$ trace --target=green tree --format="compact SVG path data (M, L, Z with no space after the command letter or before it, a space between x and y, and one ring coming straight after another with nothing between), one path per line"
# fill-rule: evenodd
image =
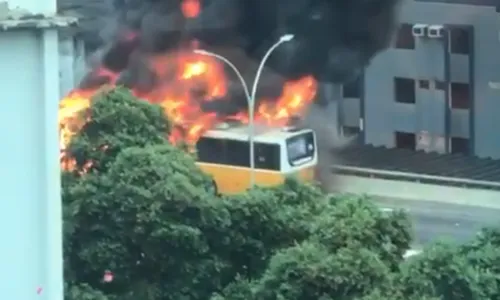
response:
M197 168L193 157L168 143L169 124L160 107L135 99L126 90L118 89L103 94L96 98L89 109L80 116L88 121L71 142L67 154L77 162L76 172L63 172L63 195L65 218L65 264L68 281L77 283L67 290L91 288L120 299L209 299L214 292L247 298L250 293L256 297L265 292L262 285L274 277L278 280L286 280L285 276L278 274L280 257L295 260L298 247L309 245L312 258L323 259L316 255L324 250L343 259L345 269L350 262L363 258L381 268L375 275L388 272L390 265L385 266L390 255L397 256L407 247L409 234L400 232L396 227L404 231L406 223L398 219L380 214L373 205L359 206L363 201L332 199L321 193L315 186L303 184L290 178L281 186L270 188L256 188L242 195L217 197L211 179ZM104 270L111 270L115 275L113 282L102 282ZM384 242L386 250L374 253L377 242ZM362 239L367 239L370 245L358 251L353 249L363 244ZM341 242L334 242L335 230L340 230ZM369 230L365 235L359 235L359 230ZM332 263L339 259L331 258Z
M500 299L500 228L486 228L480 231L476 236L476 238L460 247L462 254L466 256L467 261L477 269L479 274L479 282L482 291L486 296L487 299L497 300Z
M355 296L360 296L369 292L374 288L388 281L390 273L388 268L380 259L377 254L365 248L342 248L333 253L319 243L307 242L281 251L273 257L265 274L259 281L255 290L255 299L269 300L274 299L300 300L305 299L332 300L351 299Z
M419 255L402 264L401 272L397 274L397 278L400 294L406 297L433 297L444 300L449 299L500 299L500 230L495 228L488 228L483 230L471 241L463 245L447 242L438 242L428 247Z
M411 239L409 222L406 216L400 212L384 214L365 198L347 197L329 197L320 193L313 187L291 180L281 187L263 190L280 196L267 197L260 195L253 201L266 200L262 205L278 203L277 209L265 208L263 213L256 214L248 213L249 217L261 216L261 220L248 228L273 229L267 222L272 219L274 224L281 224L274 230L270 230L269 240L265 245L274 245L271 256L264 265L264 271L261 276L257 274L231 285L213 299L288 299L292 300L313 299L325 300L334 299L350 299L371 295L372 299L376 299L372 291L377 288L385 290L384 299L404 299L403 296L396 296L398 290L393 287L393 271L402 260L403 253L409 246ZM287 237L294 237L294 243L286 242L280 246L276 246ZM284 218L282 223L274 223L279 217L281 211ZM261 253L264 251L254 251L250 253ZM272 239L274 233L279 235ZM251 236L250 232L244 235ZM258 230L253 234L259 234Z
M66 300L109 300L109 298L102 292L94 289L87 284L70 284L68 281L65 285L65 289L64 291Z
M199 226L222 228L228 221L227 214L214 197L214 189L211 179L195 166L193 157L171 146L167 140L169 125L160 107L135 99L126 90L117 89L98 96L88 111L82 113L81 118L89 118L87 123L71 142L68 153L77 163L76 171L63 173L63 196L65 219L65 266L68 280L96 288L108 294L121 297L145 295L150 299L181 299L190 293L195 294L202 288L189 288L183 283L192 281L194 286L204 285L210 278L216 286L221 263L208 249L208 242ZM117 275L112 283L102 283L102 274L107 268ZM91 169L85 169L89 161L93 163ZM168 290L169 298L164 298L163 292ZM198 268L206 264L206 272ZM218 224L209 226L210 221ZM209 287L210 292L217 287ZM75 290L71 286L68 291Z
M135 146L144 146L164 143L171 130L171 127L161 107L137 99L126 88L118 88L98 94L94 97L91 107L79 113L79 118L85 120L83 128L72 138L67 150L68 156L76 161L75 172L85 172L91 162L91 171L103 171L124 148Z
M210 254L206 238L199 227L211 222L218 223L210 227L223 227L227 216L215 200L210 179L195 167L193 159L169 145L164 145L127 148L120 153L106 174L90 175L80 180L80 185L73 187L72 194L74 207L73 218L78 224L73 234L71 256L72 269L78 269L78 280L100 286L107 292L119 295L126 293L135 283L161 285L155 287L159 291L164 289L170 291L171 299L183 299L173 292L185 288L184 283L200 277L199 284L203 284L210 279L217 279L218 260ZM104 269L110 269L117 275L112 284L101 284L100 279ZM162 283L159 278L173 278ZM205 263L206 273L200 267Z
M499 299L500 231L486 230L475 240L465 245L439 244L430 247L417 257L404 261L403 254L411 245L411 223L404 212L383 213L368 198L324 195L316 186L290 179L280 186L269 188L255 188L237 196L216 196L212 179L195 166L195 157L168 143L170 126L160 107L136 99L124 89L116 89L99 95L81 116L88 121L71 142L67 154L77 162L76 170L62 173L65 235L66 300L323 300L376 300ZM103 282L103 276L106 269L114 273L113 282Z
M240 195L224 196L220 199L225 208L229 213L231 221L229 228L219 234L228 237L228 242L213 249L227 259L233 267L233 275L237 274L252 278L261 275L267 266L269 259L277 250L292 246L297 242L305 240L311 233L311 222L321 212L328 207L327 198L319 192L315 186L303 184L294 179L289 179L281 186L266 188L256 188Z
M367 249L377 254L392 270L396 271L403 259L403 255L410 247L412 241L411 224L406 214L401 211L395 211L391 213L387 213L383 212L365 197L339 196L331 198L332 208L326 211L312 224L313 230L313 239L329 248L331 252L346 247L354 249Z
M419 255L411 259L403 266L400 278L400 286L404 295L413 296L434 296L444 300L472 300L489 299L483 285L478 267L474 264L461 252L457 244L441 242L433 245L426 249Z
M493 243L487 243L478 248L472 248L467 250L464 254L469 264L473 265L478 275L478 283L482 293L485 295L485 299L500 300L500 246Z

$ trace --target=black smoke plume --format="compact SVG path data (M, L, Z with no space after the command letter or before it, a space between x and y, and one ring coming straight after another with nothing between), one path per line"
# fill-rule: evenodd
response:
M139 60L133 56L168 52L186 46L193 40L197 40L206 48L222 47L239 49L257 63L269 48L273 44L284 34L295 34L294 40L279 47L274 53L267 64L268 68L287 78L293 79L312 73L319 81L336 82L344 82L356 77L369 63L374 56L389 45L394 30L398 0L199 0L202 8L197 18L190 19L184 17L181 10L181 0L116 0L112 3L106 0L61 0L60 9L74 12L83 17L81 35L86 41L90 51L106 48L102 57L103 65L119 72L137 72L137 66L129 66ZM139 80L136 73L128 78ZM130 34L137 34L134 39Z

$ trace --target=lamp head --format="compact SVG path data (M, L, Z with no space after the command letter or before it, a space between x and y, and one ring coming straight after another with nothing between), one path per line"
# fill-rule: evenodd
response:
M203 55L209 55L212 53L206 52L208 51L202 50L197 49L192 52Z
M292 34L286 34L282 36L281 35L280 41L285 42L291 41L294 37L294 35Z

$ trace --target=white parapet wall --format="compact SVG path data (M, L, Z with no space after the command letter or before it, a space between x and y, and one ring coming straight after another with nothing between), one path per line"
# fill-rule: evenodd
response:
M0 2L0 77L3 101L0 120L2 146L0 152L0 185L2 192L0 215L0 235L2 239L0 250L0 288L2 299L23 300L28 299L63 300L62 225L58 131L59 73L58 44L58 29L77 22L73 19L56 16L56 0L13 0L8 2Z
M476 206L496 209L500 209L500 191L484 189L453 186L423 183L412 181L406 181L354 176L352 175L336 175L337 179L336 192L366 195L385 198L420 201L427 201Z

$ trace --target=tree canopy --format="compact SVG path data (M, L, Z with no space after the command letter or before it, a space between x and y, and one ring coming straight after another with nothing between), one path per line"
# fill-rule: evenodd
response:
M68 149L68 156L77 162L76 170L62 172L63 186L66 294L67 300L293 300L451 300L500 299L500 231L491 229L485 231L473 241L464 245L441 243L431 246L420 255L405 260L403 255L412 244L411 223L405 212L381 212L368 198L324 194L314 185L288 179L283 185L269 188L258 187L240 195L230 196L217 195L211 178L196 166L195 156L169 143L170 126L160 107L136 99L124 89L119 88L97 96L90 108L80 116L89 120L73 139ZM103 277L105 273L112 274L112 281Z

